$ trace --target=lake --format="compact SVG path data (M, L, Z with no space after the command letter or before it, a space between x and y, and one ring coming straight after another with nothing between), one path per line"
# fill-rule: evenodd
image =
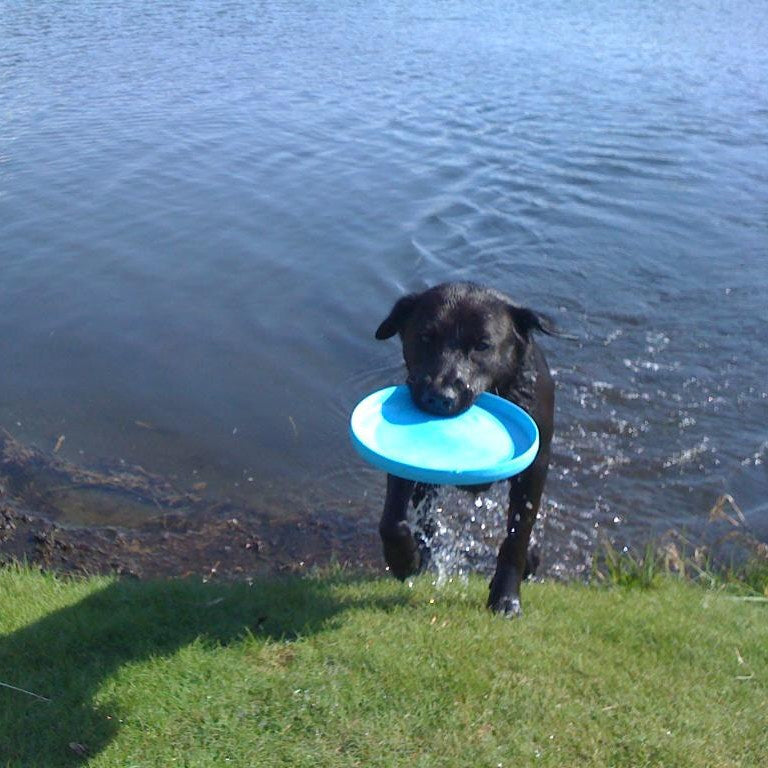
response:
M253 509L334 511L377 523L385 478L356 458L347 438L347 415L362 395L403 378L398 344L373 340L375 329L399 295L447 280L476 280L504 290L516 300L548 314L580 341L542 340L557 381L557 435L541 530L553 571L579 569L599 530L632 542L669 527L698 531L719 494L731 491L755 528L768 537L768 5L762 2L665 3L618 0L487 2L123 2L0 2L0 424L20 439L85 465L125 461ZM502 491L478 503L498 525ZM81 511L65 522L97 522Z

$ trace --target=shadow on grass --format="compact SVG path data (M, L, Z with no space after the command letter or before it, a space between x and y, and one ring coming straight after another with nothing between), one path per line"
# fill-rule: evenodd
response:
M386 610L407 600L396 595L378 598L340 597L334 586L350 578L260 580L252 584L205 584L190 581L114 582L72 605L53 612L15 632L0 637L0 677L1 681L51 699L47 702L20 692L0 687L0 766L57 768L82 765L105 748L118 732L121 713L115 706L95 704L94 697L103 683L126 664L171 654L195 640L225 645L241 640L250 633L260 637L287 640L316 633L336 626L347 609L367 606Z

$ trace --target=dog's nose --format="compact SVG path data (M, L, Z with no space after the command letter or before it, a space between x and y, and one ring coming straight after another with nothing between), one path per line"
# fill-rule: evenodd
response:
M456 405L457 399L455 394L443 392L427 392L422 401L422 407L426 410L437 415L446 415L450 414Z

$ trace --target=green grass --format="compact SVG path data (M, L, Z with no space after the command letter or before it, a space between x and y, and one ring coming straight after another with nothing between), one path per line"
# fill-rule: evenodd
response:
M69 580L20 568L0 569L0 681L49 698L50 702L0 686L0 766L55 768L59 766L312 766L632 766L765 766L768 753L768 603L738 597L659 574L648 589L543 583L525 586L525 618L510 623L485 611L486 585L479 579L436 588L426 576L409 585L340 573L234 585L180 581L140 582L103 579Z

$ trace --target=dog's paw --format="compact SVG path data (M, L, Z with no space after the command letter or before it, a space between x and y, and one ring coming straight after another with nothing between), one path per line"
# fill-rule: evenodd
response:
M391 572L396 578L403 580L409 576L416 574L420 568L421 560L419 549L409 528L406 523L400 523L396 528L380 531L383 547L385 560Z
M504 595L493 601L489 600L488 606L492 612L505 618L517 618L522 616L522 608L519 596Z
M519 593L519 580L511 578L515 572L502 570L496 572L489 586L489 594L487 606L491 611L506 618L516 618L522 616L522 608Z

